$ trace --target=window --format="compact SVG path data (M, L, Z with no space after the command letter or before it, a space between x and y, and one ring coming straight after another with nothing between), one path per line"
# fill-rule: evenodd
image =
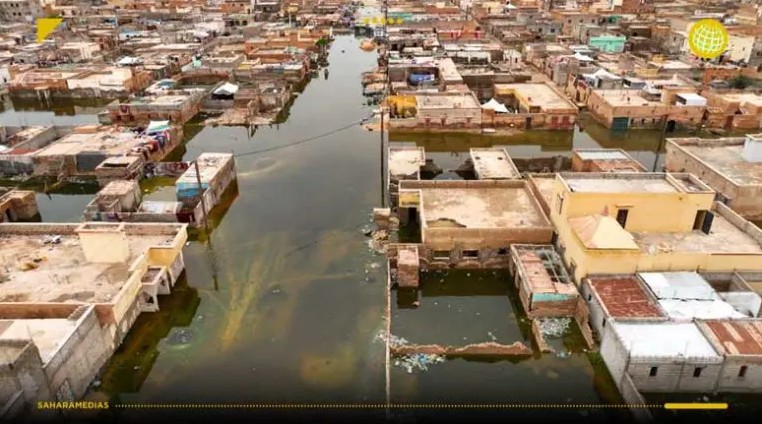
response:
M592 297L592 295L590 294L588 294L587 299L589 301L591 301Z
M702 368L698 367L697 366L694 370L693 375L694 378L696 378L700 377L702 370Z
M508 253L508 249L506 248L499 248L497 252L498 255L507 255Z
M602 320L601 326L602 326L603 329L606 325L606 321L604 317Z
M450 255L450 251L434 251L433 255L435 260L449 260Z
M649 372L649 376L652 377L656 376L658 371L658 367L651 367Z
M462 252L463 258L474 258L472 259L478 258L479 254L479 251L477 250L463 250Z
M748 369L748 366L744 365L745 366L741 366L738 373L738 377L741 378L745 377L746 374Z

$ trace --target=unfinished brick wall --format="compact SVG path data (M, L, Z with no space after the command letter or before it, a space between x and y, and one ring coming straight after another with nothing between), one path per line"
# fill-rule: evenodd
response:
M4 302L0 304L0 319L56 319L67 318L77 310L82 305L67 303L20 303Z

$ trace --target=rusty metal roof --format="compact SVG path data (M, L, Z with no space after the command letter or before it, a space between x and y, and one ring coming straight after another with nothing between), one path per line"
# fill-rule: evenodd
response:
M734 355L762 355L762 320L737 320L731 321L715 320L713 321L705 321L706 325L716 338L720 348L727 354Z
M664 317L663 313L656 303L644 290L634 276L627 276L625 277L594 277L589 279L590 285L600 298L602 303L608 311L611 317L617 318L640 317Z

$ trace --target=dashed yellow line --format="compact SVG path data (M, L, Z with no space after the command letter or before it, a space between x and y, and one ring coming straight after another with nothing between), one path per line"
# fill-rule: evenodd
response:
M622 404L392 404L388 405L384 404L273 404L239 403L224 404L212 403L186 403L168 404L158 403L154 404L148 403L129 403L112 405L117 408L134 409L255 409L379 409L386 408L403 409L407 408L418 409L443 409L447 408L464 409L604 409L640 408L644 409L665 408L665 404L638 404L634 405Z

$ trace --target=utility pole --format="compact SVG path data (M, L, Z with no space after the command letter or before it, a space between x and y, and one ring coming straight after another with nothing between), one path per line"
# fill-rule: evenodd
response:
M669 114L665 114L662 119L664 120L660 137L658 146L657 147L654 161L652 169L652 172L656 172L657 166L662 148L666 139L666 135L669 119Z
M386 192L387 188L386 183L386 175L385 171L386 165L386 150L387 152L385 137L385 117L384 119L385 111L384 104L389 93L389 46L387 29L388 17L388 0L384 0L383 6L384 8L384 20L383 24L384 56L384 88L382 91L382 95L380 111L381 111L380 146L380 157L381 187L382 207L386 207Z

